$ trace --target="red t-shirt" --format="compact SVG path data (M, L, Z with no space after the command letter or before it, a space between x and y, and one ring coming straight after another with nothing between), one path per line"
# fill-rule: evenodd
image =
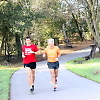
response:
M30 53L30 49L31 50L35 52L39 51L38 50L37 46L33 44L29 45L31 46L23 45L22 48L22 52L24 52L24 55L27 57L23 58L23 63L26 64L33 62L36 62L36 58L34 53Z

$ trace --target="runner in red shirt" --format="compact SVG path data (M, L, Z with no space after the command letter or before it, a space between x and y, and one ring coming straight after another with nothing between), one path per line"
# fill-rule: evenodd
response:
M23 45L22 48L22 53L23 63L25 68L27 72L29 85L30 85L30 92L33 92L34 91L34 87L35 75L36 63L36 59L35 55L38 54L39 54L37 46L33 44L31 44L31 39L28 35L28 38L27 36L25 40L26 44L27 45Z

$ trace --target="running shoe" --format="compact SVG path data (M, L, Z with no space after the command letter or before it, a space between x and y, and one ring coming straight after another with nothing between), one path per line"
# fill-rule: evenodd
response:
M57 87L53 87L55 88L52 90L57 91Z
M32 88L34 92L34 85L32 85Z
M30 93L33 93L34 89L34 85L33 84L31 90L30 88Z
M30 92L30 93L34 93L32 92L34 91L31 87Z

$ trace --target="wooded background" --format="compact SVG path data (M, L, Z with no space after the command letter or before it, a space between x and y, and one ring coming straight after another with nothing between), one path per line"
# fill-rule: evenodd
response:
M21 47L24 43L24 38L27 36L31 36L32 40L32 44L33 43L39 46L39 48L45 47L47 45L46 42L48 38L54 38L58 43L60 40L64 40L67 39L72 42L73 41L77 41L90 40L94 39L96 47L100 45L100 1L98 0L0 0L0 60L5 60L9 61L9 60L14 58L15 57L20 58L21 56Z

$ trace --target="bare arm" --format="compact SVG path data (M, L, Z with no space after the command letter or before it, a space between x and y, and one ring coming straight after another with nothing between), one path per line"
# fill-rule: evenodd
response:
M25 58L26 56L25 57L24 52L22 52L22 58Z
M34 53L37 55L41 54L40 51L40 50Z
M58 55L58 57L54 59L57 61L59 60L60 55Z
M47 54L43 53L43 57L46 57L46 55Z
M58 55L56 59L55 57L56 61L58 61L60 56L61 56L60 49L58 49Z
M58 58L62 55L60 53L57 58Z
M35 53L33 54L39 55L40 53L40 51L35 52L31 50L30 53Z

